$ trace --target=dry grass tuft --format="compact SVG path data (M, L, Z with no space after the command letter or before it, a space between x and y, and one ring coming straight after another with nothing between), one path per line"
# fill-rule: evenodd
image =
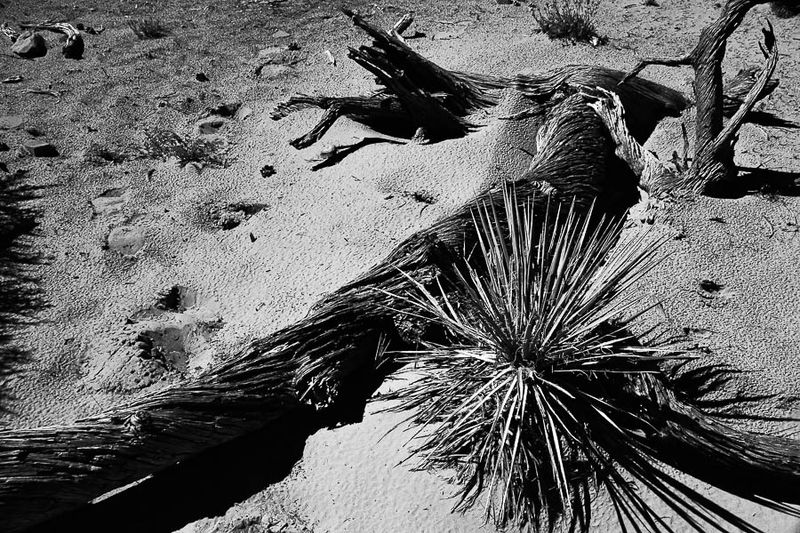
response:
M544 33L551 39L568 39L574 42L589 42L598 37L595 25L595 17L601 0L548 0L540 5L536 5L531 8L532 15Z
M163 129L146 132L145 137L141 151L144 156L164 160L174 156L182 166L191 163L196 163L203 166L220 167L227 166L227 160L224 156L220 141L196 138L187 140L172 130Z
M157 39L168 36L170 33L169 29L158 20L150 18L145 19L129 20L128 25L140 40Z

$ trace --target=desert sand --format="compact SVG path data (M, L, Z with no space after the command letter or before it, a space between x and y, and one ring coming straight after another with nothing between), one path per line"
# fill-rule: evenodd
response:
M295 93L342 95L366 93L374 88L371 78L346 57L346 49L364 41L331 2L226 0L221 2L90 2L77 6L51 1L0 3L0 21L66 19L105 29L86 38L85 60L61 58L54 35L47 57L28 62L0 52L0 78L23 76L19 83L0 84L0 116L20 115L23 125L0 133L12 150L0 154L10 170L26 169L31 182L45 187L38 205L42 214L35 244L47 260L38 268L49 307L40 313L41 323L20 332L20 342L34 354L24 372L5 385L15 399L0 421L7 428L67 423L193 376L244 344L303 317L315 301L372 266L404 238L458 207L486 184L519 174L527 165L532 133L521 124L487 119L485 128L464 138L430 145L381 144L365 147L332 167L312 172L313 159L324 146L295 151L287 142L311 128L320 112L306 110L276 123L268 117L275 104ZM800 390L800 276L800 201L795 197L758 190L734 199L699 198L636 208L629 229L674 237L663 248L665 260L636 287L644 307L660 302L646 318L693 336L712 358L747 371L731 386L749 394L775 394L775 398L753 407L759 414L797 415ZM377 398L354 423L321 430L295 444L292 458L250 450L228 477L216 470L181 493L142 498L149 509L131 509L111 530L206 532L283 531L346 532L491 531L478 507L463 515L450 513L452 488L445 476L412 470L413 462L400 464L411 448L402 415L379 412L386 406ZM408 41L416 50L446 68L500 75L543 71L573 62L628 69L642 56L672 55L690 50L701 27L715 18L719 7L685 0L663 0L659 6L603 1L596 23L609 43L596 47L548 40L536 27L526 5L500 5L487 0L354 3L348 5L384 28L411 9L422 37ZM226 146L226 168L199 167L135 156L149 128L164 127L194 137L205 112L227 102L241 106L209 136ZM747 124L736 147L739 165L800 172L800 130ZM800 21L772 19L779 40L778 89L760 105L787 120L800 123ZM757 43L768 6L754 8L728 44L725 73L761 63ZM800 522L709 488L700 489L769 532L800 532ZM682 146L679 119L660 125L647 147L665 158ZM644 76L691 95L691 70L651 66ZM162 39L138 40L125 21L147 16L160 18L172 32ZM51 159L17 155L15 148L33 137L26 129L36 128L61 154ZM367 133L363 126L341 119L321 144L342 144ZM600 502L593 531L617 531L613 512ZM161 351L163 363L141 357L142 336ZM796 425L763 424L756 429L792 433ZM97 156L96 145L123 156L118 163ZM160 523L151 517L168 513L171 505L184 509ZM275 447L285 436L277 433L259 438ZM703 291L701 280L719 283L720 291ZM148 529L135 529L139 514L149 516ZM671 519L677 531L685 530L678 518ZM501 105L514 108L513 96Z

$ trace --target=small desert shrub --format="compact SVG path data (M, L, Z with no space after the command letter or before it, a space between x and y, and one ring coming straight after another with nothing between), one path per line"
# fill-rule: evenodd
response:
M165 160L174 156L182 166L190 163L196 163L206 166L226 166L227 162L220 141L195 138L191 139L185 139L172 130L163 129L161 130L153 130L146 132L145 137L141 151L144 156L153 158Z
M771 2L771 10L778 18L790 18L800 14L800 3L796 0L781 0Z
M597 34L594 21L600 0L547 0L542 4L531 7L532 15L544 33L551 39L569 39L574 42L583 41L590 42Z
M500 527L553 530L563 519L575 531L589 531L592 501L597 492L604 491L613 503L623 528L633 522L635 531L672 531L639 492L636 482L654 491L682 516L697 513L712 527L720 517L738 525L742 522L661 470L641 436L659 426L638 403L620 392L647 382L668 360L687 358L663 346L645 346L627 328L637 302L625 296L625 291L656 263L658 245L641 236L618 241L622 223L599 222L568 208L533 209L532 203L520 204L511 191L505 194L505 218L494 207L476 206L475 223L479 246L472 256L455 259L451 273L426 287L409 277L417 290L392 296L410 305L409 316L426 317L446 329L453 344L425 346L424 350L394 354L400 363L409 363L410 382L387 396L395 403L388 409L412 413L408 419L420 426L412 440L420 443L414 450L423 469L453 468L458 487L456 510L466 510L484 496L488 515Z
M129 20L128 25L140 40L156 39L168 36L171 31L159 21L155 19L146 18L148 19Z

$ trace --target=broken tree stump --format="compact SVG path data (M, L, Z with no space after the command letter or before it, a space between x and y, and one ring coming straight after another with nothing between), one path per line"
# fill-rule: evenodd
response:
M695 72L694 89L697 110L695 152L691 168L684 175L681 187L703 193L710 192L735 176L734 147L737 132L757 101L771 93L770 78L774 72L778 56L775 36L771 24L764 31L764 43L760 45L765 59L765 64L758 75L744 75L732 84L733 94L726 99L723 93L722 66L728 39L740 24L749 10L759 4L765 4L768 0L729 0L724 4L718 20L702 29L697 43L693 50L685 56L642 59L629 73L622 82L630 80L649 65L680 66L691 66ZM727 124L723 126L723 116L729 114L731 108L736 102L740 103ZM752 86L746 91L741 90L748 84Z

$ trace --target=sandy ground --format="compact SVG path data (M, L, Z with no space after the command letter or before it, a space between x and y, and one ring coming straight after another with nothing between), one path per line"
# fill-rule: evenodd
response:
M37 244L48 260L41 268L42 286L52 306L42 312L43 322L21 335L35 356L26 373L6 385L17 399L1 423L14 427L65 423L189 377L241 344L303 317L313 302L378 261L399 241L457 207L490 181L517 174L528 163L524 149L531 133L495 120L468 138L426 146L377 145L364 148L335 166L315 172L309 169L321 146L297 152L286 143L312 126L319 112L305 111L275 123L267 115L277 102L296 92L340 95L364 93L373 88L371 78L345 57L347 47L363 40L329 1L225 1L212 3L90 2L77 6L53 2L0 2L0 22L63 18L106 29L88 37L84 61L64 60L52 35L48 57L31 62L0 54L0 78L23 75L21 83L0 85L0 115L22 115L23 127L0 133L12 150L0 154L11 170L27 169L31 182L47 186L40 203L43 213ZM698 199L655 208L653 231L678 237L665 246L666 261L640 285L643 307L660 300L657 319L680 331L686 327L715 358L751 372L740 377L742 391L778 395L757 408L764 413L798 414L791 397L800 395L797 346L800 341L800 225L797 198L758 193L735 199ZM315 433L306 442L301 459L286 477L219 514L184 526L183 532L274 531L488 531L479 508L464 515L450 514L452 487L440 476L397 465L409 452L403 429L384 435L402 419L371 403L362 422ZM353 2L349 5L386 27L408 9L417 11L414 27L427 36L410 42L418 51L447 68L504 75L541 71L573 62L628 68L640 57L688 52L700 28L716 16L717 7L683 0L664 0L659 7L604 1L597 27L610 43L597 48L553 42L537 32L526 7L473 0L465 2ZM214 138L227 146L228 168L198 168L132 156L150 127L167 127L192 138L205 110L223 103L241 103L238 114L225 120ZM746 125L737 146L740 164L783 171L800 171L800 131ZM777 74L782 84L763 106L786 119L800 122L800 20L774 20L781 53ZM754 8L729 44L725 72L732 74L761 60L756 44L767 8ZM709 493L772 533L800 531L800 523L709 489ZM61 153L55 158L18 157L14 149L33 136L23 128L37 128ZM158 40L138 40L125 22L155 13L173 32ZM681 146L678 120L663 124L648 146L665 157ZM691 71L653 67L646 77L690 93ZM338 144L365 133L360 126L341 120L323 141ZM97 158L93 144L130 156L118 164ZM595 530L614 531L612 515L601 506ZM698 285L705 278L724 286L720 293L706 294ZM57 96L29 93L30 88L56 91ZM431 205L414 200L416 192L434 200ZM273 176L260 173L264 164L276 168ZM241 223L226 230L226 215ZM338 60L329 64L326 49Z

